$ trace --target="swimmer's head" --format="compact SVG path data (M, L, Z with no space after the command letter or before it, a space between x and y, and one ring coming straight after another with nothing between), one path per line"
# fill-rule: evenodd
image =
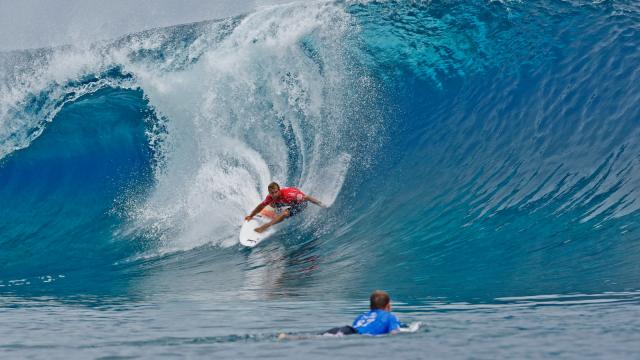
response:
M370 299L370 309L372 310L381 309L379 310L391 311L391 305L390 298L387 292L380 290L376 290L371 294Z

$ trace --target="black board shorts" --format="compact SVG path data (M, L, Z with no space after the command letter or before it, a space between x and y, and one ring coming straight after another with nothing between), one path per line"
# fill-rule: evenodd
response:
M304 210L307 206L308 205L307 202L301 202L303 203L292 205L289 209L289 216L292 217L298 214Z
M344 327L339 327L333 328L322 333L322 335L345 335L358 334L357 330L350 326L342 326Z
M289 212L289 217L292 217L298 214L304 210L307 206L308 205L306 201L300 203L288 206L281 207L276 209L278 213L281 213L288 209Z

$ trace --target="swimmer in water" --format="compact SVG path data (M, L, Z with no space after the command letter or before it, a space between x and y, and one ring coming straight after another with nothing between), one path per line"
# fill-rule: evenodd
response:
M334 328L324 332L323 335L347 335L354 334L371 335L394 334L399 332L401 323L395 315L391 313L391 301L387 292L379 290L375 290L370 297L370 310L360 315L356 318L351 326L346 326Z

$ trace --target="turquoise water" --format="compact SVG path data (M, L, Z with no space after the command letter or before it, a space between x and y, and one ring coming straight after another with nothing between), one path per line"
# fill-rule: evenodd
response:
M517 2L317 2L267 6L237 17L156 29L93 44L0 53L0 354L14 358L302 357L311 358L371 356L413 358L635 358L640 351L639 273L640 104L640 7L633 2L546 1L533 4ZM310 207L303 216L288 221L273 238L253 249L240 248L236 239L243 217L266 195L266 185L273 180L297 187L331 205L327 210ZM403 322L423 324L417 332L390 337L321 338L317 332L347 324L367 307L367 297L374 288L390 291L395 311ZM290 339L278 340L280 332L290 333Z

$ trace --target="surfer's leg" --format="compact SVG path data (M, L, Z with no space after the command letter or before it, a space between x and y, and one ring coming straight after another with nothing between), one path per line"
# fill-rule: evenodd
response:
M322 333L322 335L338 335L338 336L342 335L346 335L357 334L357 330L350 326L342 326L344 327L339 327L333 328Z
M290 213L288 209L286 210L285 210L280 214L275 217L268 225L269 226L271 226L277 224L281 222L286 218L290 216Z
M289 210L285 210L281 213L283 214L276 215L276 217L270 222L261 226L256 228L255 231L259 233L263 232L268 228L271 226L281 222L282 221L286 218L289 217Z

